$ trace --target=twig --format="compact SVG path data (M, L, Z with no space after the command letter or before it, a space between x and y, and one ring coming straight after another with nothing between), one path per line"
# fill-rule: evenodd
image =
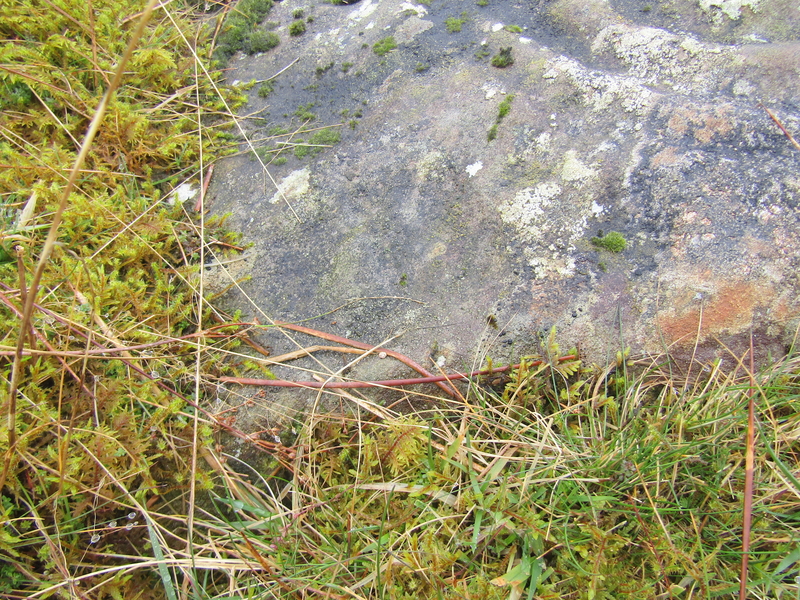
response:
M783 125L778 119L767 107L760 103L759 106L761 106L772 119L790 141L794 145L797 150L800 150L800 143L798 143L792 135Z
M199 212L202 210L207 189L210 183L210 180L213 173L214 164L212 162L208 167L200 192L198 199L194 207L194 212Z

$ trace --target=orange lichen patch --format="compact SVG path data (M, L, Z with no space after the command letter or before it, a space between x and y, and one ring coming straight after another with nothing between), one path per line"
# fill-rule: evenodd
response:
M653 167L669 166L673 166L677 164L681 161L681 157L677 155L675 147L670 146L655 155L652 159L651 163Z
M727 134L731 131L732 127L731 121L723 116L715 115L704 115L704 127L695 131L694 135L697 140L703 143L707 143L711 141L716 133L722 136Z
M689 307L681 316L665 316L658 319L659 326L670 343L693 343L698 335L703 339L710 335L716 335L726 332L734 333L742 331L750 326L755 308L765 300L765 295L769 295L770 289L765 290L763 286L757 286L750 282L739 282L723 288L705 301L699 299L693 300L694 306Z
M681 135L687 135L691 130L695 139L702 143L707 143L713 140L715 136L724 136L731 132L733 125L727 114L731 111L727 105L716 107L707 107L709 110L678 109L672 114L667 123L668 127L673 131Z
M672 130L682 135L686 133L688 129L688 123L684 116L678 113L674 113L668 121L668 127Z

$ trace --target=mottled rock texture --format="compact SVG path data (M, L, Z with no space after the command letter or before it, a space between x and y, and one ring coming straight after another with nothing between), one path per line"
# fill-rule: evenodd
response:
M430 366L432 360L456 369L468 368L481 349L502 360L535 350L541 333L556 325L564 347L579 343L587 359L603 363L624 345L636 353L671 352L677 359L742 356L753 331L760 358L781 353L793 342L800 312L798 297L800 153L760 105L770 108L789 132L800 134L800 6L784 0L671 0L667 2L571 0L477 3L435 0L430 5L368 0L349 6L285 0L271 14L283 43L269 54L232 60L231 81L266 80L291 63L274 81L275 92L263 99L253 87L244 128L254 142L274 148L308 134L269 139L278 126L292 132L302 124L302 107L316 115L310 126L340 125L341 141L315 155L265 167L245 154L223 160L217 167L210 194L213 211L233 213L228 223L253 244L233 274L253 277L242 288L264 314L281 321L309 319L312 327L376 344L403 332L388 345ZM359 377L382 377L403 371L394 362L373 360L357 366ZM617 230L628 244L617 254L592 245L591 238ZM285 31L297 7L313 19L303 36L291 39ZM503 70L490 66L491 56L510 46L515 64ZM385 36L394 36L398 48L380 58L371 47ZM252 315L259 313L240 292L230 292L225 300ZM264 341L280 352L292 345L273 333ZM446 18L465 17L460 33L447 32ZM513 94L509 112L499 119L499 104ZM499 330L487 325L487 316L495 315Z

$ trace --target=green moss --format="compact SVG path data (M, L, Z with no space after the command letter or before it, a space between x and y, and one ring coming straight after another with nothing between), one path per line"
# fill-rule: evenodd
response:
M492 141L492 140L496 139L498 130L498 125L494 124L490 129L487 136L488 141Z
M519 26L515 25L507 25L503 28L507 31L514 33L523 33L523 29Z
M315 103L311 102L306 105L300 105L293 114L298 117L304 121L308 121L315 120L318 116L310 111L313 107Z
M299 9L295 9L292 13L292 17L295 19L302 19L304 16L304 10L301 8L297 8Z
M276 47L280 44L280 39L278 35L272 32L261 30L257 30L252 32L246 49L249 54L260 53L270 50Z
M497 122L499 123L504 117L508 115L511 109L511 104L514 99L514 95L509 94L498 106L498 111Z
M448 32L452 33L456 33L461 31L463 26L469 19L467 12L462 12L461 17L450 17L446 19L445 24Z
M508 47L506 48L502 48L491 60L492 65L498 68L505 68L512 65L515 62L511 54L513 48Z
M288 29L290 35L294 37L301 36L306 31L306 27L305 23L301 20L296 20L290 24Z
M353 63L351 62L344 62L341 66L341 68L342 72L347 73L353 65Z
M236 11L231 13L229 17L224 22L221 33L218 38L214 56L224 64L236 52L243 51L250 54L265 50L253 49L253 37L256 37L255 44L256 48L264 47L266 40L261 33L257 33L255 29L258 23L262 21L272 8L273 4L272 0L241 0L236 7Z
M317 76L321 76L322 75L329 70L334 66L334 61L331 61L325 65L317 66L315 71Z
M397 48L397 44L393 36L388 36L376 42L373 46L373 52L379 56L383 56L387 54L393 50Z
M314 156L324 150L326 146L331 146L339 142L341 138L341 134L337 129L331 128L326 128L315 132L310 136L308 142L301 139L296 140L298 144L294 149L294 153L296 157L301 158L308 156Z
M264 98L268 97L274 90L274 85L272 81L267 81L262 83L259 88L257 93L259 97Z
M482 60L491 55L491 53L487 47L483 45L481 45L479 50L475 52L475 58L479 60Z
M488 6L489 4L488 0L477 0L477 5L483 7Z
M595 237L591 238L591 242L595 247L609 251L613 253L619 253L626 249L627 245L627 242L623 235L616 231L612 231L601 237Z

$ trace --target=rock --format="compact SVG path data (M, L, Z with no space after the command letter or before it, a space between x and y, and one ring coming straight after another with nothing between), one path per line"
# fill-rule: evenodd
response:
M317 154L266 167L245 156L226 158L217 168L210 192L214 212L232 212L229 224L253 243L251 280L225 298L232 307L282 320L308 320L311 327L374 344L385 343L431 368L442 355L452 369L470 369L486 353L503 361L537 349L539 334L556 325L564 348L579 344L587 360L603 363L624 346L636 353L670 353L679 361L742 358L754 333L759 359L780 354L794 342L800 314L798 297L800 153L759 103L771 109L787 130L800 136L800 13L782 0L675 0L647 5L632 1L584 0L472 6L460 33L448 34L444 21L463 12L462 3L436 2L429 6L365 0L351 7L316 2L305 9L313 18L304 37L287 36L293 3L278 3L268 19L281 22L282 45L266 55L235 60L230 80L266 79L292 63L275 81L275 92L264 100L253 91L244 113L264 119L249 122L249 136L264 139L275 126L291 132L300 127L298 106L316 114L311 126L336 125L342 140ZM403 371L394 362L377 360L357 365L357 376L382 378ZM614 254L590 243L612 230L625 236L626 250ZM493 68L488 61L502 47L512 47L515 63L506 69ZM372 45L392 34L399 48L379 58ZM297 347L274 333L267 341L278 351ZM498 106L508 94L515 96L508 115L498 116ZM294 143L308 132L273 140ZM500 330L486 325L490 314Z

